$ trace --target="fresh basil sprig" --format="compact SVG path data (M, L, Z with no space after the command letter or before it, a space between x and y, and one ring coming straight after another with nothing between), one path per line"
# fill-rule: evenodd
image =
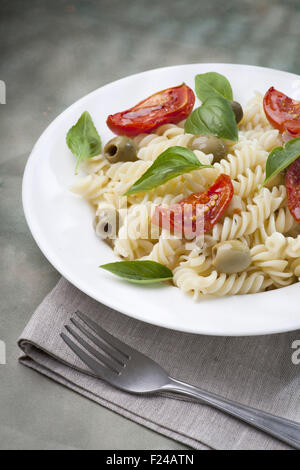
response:
M277 147L272 150L268 156L266 164L266 177L264 182L262 186L266 184L271 178L275 176L290 165L292 163L300 156L300 137L287 141L283 147Z
M226 77L216 72L210 72L206 73L195 75L195 91L198 98L203 102L207 99L213 97L222 97L232 101L233 97L232 87Z
M102 146L100 137L95 127L90 115L87 111L83 112L76 124L68 131L66 138L66 142L69 148L73 154L77 157L77 161L76 165L75 172L77 172L79 164L86 159L97 155L101 152Z
M153 261L147 260L143 261L140 260L136 261L123 261L105 264L100 266L102 268L112 273L129 281L134 283L145 284L164 281L172 279L173 275L171 270L165 266L159 263Z
M179 146L173 146L161 153L151 166L129 189L124 195L130 195L150 190L165 183L171 179L188 172L198 169L211 167L211 165L203 165L198 159L192 150Z
M199 107L194 110L189 116L186 121L184 129L186 133L197 135L198 134L204 134L213 135L225 139L236 141L238 140L238 130L234 114L230 102L226 99L221 97L213 97L209 98Z

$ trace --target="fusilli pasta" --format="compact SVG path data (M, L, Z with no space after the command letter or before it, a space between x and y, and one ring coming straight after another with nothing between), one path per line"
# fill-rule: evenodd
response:
M299 225L291 215L286 202L286 188L280 179L274 180L270 186L261 188L265 178L265 170L268 153L274 148L283 144L278 130L272 128L264 114L261 95L256 93L245 109L243 119L239 126L239 139L237 143L227 142L229 154L220 161L213 163L213 154L208 155L199 150L193 151L202 164L213 164L212 168L197 170L179 176L147 192L124 197L124 193L141 177L163 151L172 146L188 147L194 135L184 133L184 121L178 124L166 124L149 134L141 134L133 138L137 147L137 161L110 164L103 155L87 159L83 165L83 169L87 176L80 178L71 189L92 204L98 217L105 210L117 211L119 215L119 227L117 237L112 243L115 254L126 260L151 260L162 264L173 270L173 284L196 299L205 296L217 296L255 293L274 288L286 286L300 279L300 234ZM205 236L188 241L150 223L156 205L169 206L179 202L190 194L205 191L221 173L228 175L232 180L234 195L224 215ZM234 240L241 241L250 253L250 265L244 271L231 274L218 271L214 263L213 246L217 243ZM96 224L95 228L98 236L102 228Z

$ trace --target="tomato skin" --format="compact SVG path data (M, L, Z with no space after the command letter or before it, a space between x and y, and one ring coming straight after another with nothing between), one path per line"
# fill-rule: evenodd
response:
M125 135L129 137L133 137L141 133L149 133L162 125L168 123L177 123L187 117L191 112L195 102L195 96L193 90L183 83L182 85L157 92L131 108L122 112L117 113L113 115L109 115L106 122L109 128L117 135Z
M263 105L266 116L270 123L281 132L289 133L293 138L299 136L300 136L300 102L292 99L277 90L272 86L266 93L263 100Z
M187 238L192 238L198 235L209 232L222 216L229 204L233 196L233 186L230 177L225 174L221 174L211 186L204 193L194 193L182 200L178 203L166 208L159 206L155 208L154 214L152 219L152 223L171 230L176 234L183 234ZM183 212L188 208L187 212Z
M300 157L294 161L289 167L286 174L285 181L287 192L287 201L289 209L292 215L297 222L300 222Z

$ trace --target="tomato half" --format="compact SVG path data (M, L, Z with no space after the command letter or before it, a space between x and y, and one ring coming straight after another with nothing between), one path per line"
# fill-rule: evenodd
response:
M178 203L170 206L168 209L161 206L156 207L153 215L152 222L157 225L169 229L176 234L181 234L188 238L192 238L203 233L209 232L212 228L223 215L233 196L233 186L230 177L225 174L221 174L211 186L205 192L192 194Z
M287 131L292 137L300 136L300 101L294 100L282 93L278 91L272 86L266 93L263 100L264 111L271 124L281 132Z
M187 85L183 84L182 85L164 90L154 94L139 103L130 109L108 116L107 121L108 126L116 135L125 135L131 137L135 136L141 133L148 133L160 126L167 123L177 123L185 118L191 113L195 100L194 92Z
M287 171L285 181L287 192L287 200L289 209L292 215L297 222L300 222L300 157L294 161L289 167Z

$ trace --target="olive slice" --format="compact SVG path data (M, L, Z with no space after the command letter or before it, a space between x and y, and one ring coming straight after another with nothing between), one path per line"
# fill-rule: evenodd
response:
M118 211L113 208L108 207L106 208L102 208L99 210L97 212L94 219L94 228L97 236L103 240L111 246L113 246L113 241L117 236L119 228L119 216Z
M242 107L239 103L235 101L231 101L232 110L233 110L235 117L237 125L242 120L243 116L243 111Z
M212 249L213 259L213 263L217 270L220 272L231 274L240 272L248 268L251 263L250 249L246 244L238 240L231 240L218 243Z

